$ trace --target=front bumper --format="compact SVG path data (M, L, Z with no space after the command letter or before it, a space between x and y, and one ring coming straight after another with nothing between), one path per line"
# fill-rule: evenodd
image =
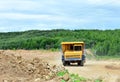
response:
M65 61L81 61L83 59L79 58L66 58Z

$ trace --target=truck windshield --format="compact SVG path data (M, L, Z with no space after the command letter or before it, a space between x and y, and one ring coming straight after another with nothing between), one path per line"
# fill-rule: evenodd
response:
M82 50L81 46L74 46L74 50L77 51L81 51Z

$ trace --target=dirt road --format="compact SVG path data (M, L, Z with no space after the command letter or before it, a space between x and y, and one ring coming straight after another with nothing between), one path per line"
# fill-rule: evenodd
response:
M85 66L81 67L82 66L73 65L64 67L69 70L70 73L75 73L80 75L81 76L92 79L98 79L96 78L103 79L104 79L104 82L120 82L120 61L113 61L111 60L107 61L109 60L104 61L88 60L87 60L85 64ZM19 56L21 56L27 60L31 59L35 57L37 57L49 62L50 64L57 65L62 65L61 58L61 53L59 52L55 52L40 50L42 51L38 50L33 50L29 51L25 50L19 50L15 51L7 50L5 51L4 52L4 53L9 55L13 54Z

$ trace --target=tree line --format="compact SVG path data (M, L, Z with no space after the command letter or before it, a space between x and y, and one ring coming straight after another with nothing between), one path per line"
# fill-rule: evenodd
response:
M120 37L119 39L120 33L120 29L114 30L68 30L60 29L56 29L54 30L33 30L21 32L14 32L0 33L0 49L28 49L26 50L35 49L60 49L61 45L59 44L64 41L84 41L86 45L85 47L87 48L91 48L94 52L95 54L100 55L120 55Z

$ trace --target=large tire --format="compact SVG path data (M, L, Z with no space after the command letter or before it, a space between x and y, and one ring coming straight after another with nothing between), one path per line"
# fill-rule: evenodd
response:
M67 63L68 67L70 64L69 60Z
M62 54L62 63L64 60L64 56Z
M80 64L80 66L84 66L84 61L81 61Z
M67 62L65 60L63 54L62 57L62 62L65 67L67 64Z
M66 66L66 61L63 61L63 65Z
M79 61L78 64L79 67L81 65L81 61Z

